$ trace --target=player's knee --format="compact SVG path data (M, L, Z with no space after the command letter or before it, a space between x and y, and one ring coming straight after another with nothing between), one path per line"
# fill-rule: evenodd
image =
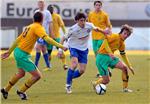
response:
M21 78L25 76L25 73L16 73L16 76L19 78Z
M128 67L124 65L122 68L122 71L126 73L127 73Z

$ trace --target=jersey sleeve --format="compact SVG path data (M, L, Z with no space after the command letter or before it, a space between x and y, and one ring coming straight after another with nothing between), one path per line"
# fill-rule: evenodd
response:
M107 27L112 28L112 26L108 15L106 15L106 23Z
M65 39L67 39L71 37L73 33L73 29L71 27L68 31L68 33L69 34L65 35Z
M64 23L61 17L58 15L58 22L59 26L62 26L60 27L64 26Z

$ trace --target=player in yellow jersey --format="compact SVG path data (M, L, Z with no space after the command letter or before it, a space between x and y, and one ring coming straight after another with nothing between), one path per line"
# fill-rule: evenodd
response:
M20 35L12 45L7 52L3 53L1 56L2 59L8 58L14 49L14 58L15 58L18 70L18 72L14 75L12 77L9 81L7 85L3 88L2 87L1 92L4 98L7 99L8 95L8 93L13 86L17 83L19 79L23 78L25 76L25 72L28 72L33 76L27 80L21 87L18 91L17 89L17 93L22 100L27 100L26 90L29 88L41 78L41 74L37 67L36 66L31 60L30 57L31 57L30 54L34 46L36 41L39 37L43 39L50 44L52 44L58 47L64 49L62 50L67 50L67 48L58 43L48 36L48 33L47 35L43 26L42 27L43 16L41 12L36 12L34 15L33 20L34 18L34 22L28 26L26 28Z
M98 0L99 1L95 1L94 4L94 6L95 10L90 12L88 16L88 21L92 23L96 26L105 30L105 29L107 30L108 28L111 32L112 27L111 22L110 22L108 14L103 10L102 9L102 2ZM97 51L103 42L104 38L105 38L103 33L95 32L97 31L92 31L92 38L93 50L96 57ZM110 75L111 77L111 73L110 71ZM97 73L97 77L99 76Z
M128 68L132 73L133 75L134 73L134 71L126 56L125 51L125 45L124 41L130 36L133 30L132 27L126 24L127 25L123 25L119 34L114 34L114 33L108 36L107 37L108 43L111 50L106 50L106 45L102 44L97 53L98 53L96 57L96 65L98 69L99 73L101 76L97 81L93 81L93 84L94 86L100 83L107 84L109 83L110 79L109 75L108 74L108 67L115 68L117 68L121 70L122 72L123 88L123 92L132 92L132 90L128 89L128 79L129 81ZM120 59L116 57L112 54L117 50L121 51L120 52L121 57L122 56L124 63L120 60L118 60Z
M51 5L50 4L47 8L51 14L52 15L53 23L53 28L54 38L53 39L59 43L60 43L60 27L65 35L66 33L65 26L63 21L60 15L54 12L54 7ZM60 51L58 53L59 58L62 60L64 70L68 69L68 67L66 63L66 60L64 52ZM48 45L47 47L49 55L49 59L51 60L51 54L53 49L53 45ZM57 49L59 48L57 47L56 47Z

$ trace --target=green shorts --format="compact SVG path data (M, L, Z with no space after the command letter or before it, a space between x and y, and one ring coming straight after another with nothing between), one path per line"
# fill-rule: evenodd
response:
M119 62L119 58L115 57L113 60L109 55L105 54L97 54L96 59L96 65L98 69L100 75L103 76L110 74L108 72L108 67L114 68L117 63Z
M37 70L37 68L30 58L31 58L31 55L23 51L19 48L17 48L19 47L15 48L14 53L14 57L16 61L17 67L18 68L22 68L24 71L29 72L36 70Z
M47 42L47 48L48 50L52 50L53 49L53 45L52 44L48 44ZM57 41L56 42L60 43L60 38L57 38L53 40Z
M93 48L93 50L96 57L96 55L98 50L102 44L103 42L103 40L92 40Z

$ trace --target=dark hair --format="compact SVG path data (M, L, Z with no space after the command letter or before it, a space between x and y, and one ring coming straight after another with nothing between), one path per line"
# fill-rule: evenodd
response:
M43 20L43 14L40 12L36 12L33 17L35 23L36 22L42 22Z
M124 25L123 24L119 33L120 34L125 30L126 30L130 33L127 35L131 35L132 32L133 34L133 27L132 27L127 24Z
M78 12L75 17L75 21L76 21L82 18L86 19L86 15L84 13L80 12Z
M54 11L53 5L49 5L47 8L48 12L49 10L52 15Z
M95 7L96 3L100 3L102 6L102 2L100 1L94 1L94 5Z

